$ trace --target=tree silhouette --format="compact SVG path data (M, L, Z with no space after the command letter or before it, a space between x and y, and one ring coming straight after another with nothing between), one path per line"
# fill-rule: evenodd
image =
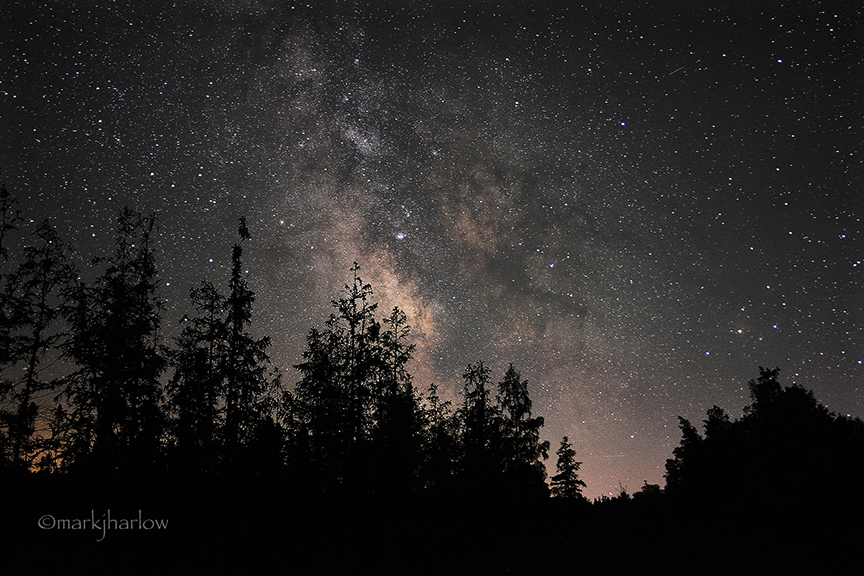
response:
M502 457L503 443L500 412L492 402L490 389L491 385L490 370L481 361L474 365L469 365L463 374L464 385L463 392L463 403L459 414L462 425L461 441L462 451L460 462L460 470L463 482L469 492L480 494L497 487L502 469Z
M154 469L160 460L161 440L165 426L161 405L163 394L160 378L166 364L160 345L161 303L156 293L157 275L151 244L156 218L125 209L119 215L115 251L102 275L89 285L79 284L70 291L65 315L70 327L70 337L64 344L64 354L78 365L78 369L66 379L64 393L69 405L63 466L87 465L106 474L120 470Z
M302 363L295 365L302 375L293 392L285 395L284 403L290 425L289 435L292 440L293 459L306 462L308 471L324 489L356 483L363 474L363 458L368 455L375 411L387 385L398 392L400 376L404 363L399 357L407 351L393 348L403 336L391 336L392 367L383 370L380 325L374 315L378 304L371 302L372 288L359 277L360 266L355 262L351 270L353 278L342 297L330 303L337 312L329 315L322 333L313 328L308 335Z
M497 401L501 415L501 429L503 445L503 470L506 482L514 491L522 492L530 490L536 493L546 493L546 469L543 460L548 459L549 441L540 441L540 430L544 424L543 417L531 417L532 404L528 390L528 382L523 380L511 363L502 380L498 385Z
M405 492L417 488L422 458L422 418L418 398L406 366L415 348L408 340L410 333L406 315L398 307L393 309L389 317L383 320L387 328L380 336L380 380L376 402L372 438L372 448L375 464L372 485L392 487L388 490Z
M585 500L581 490L586 487L586 483L579 478L578 473L581 463L576 460L576 453L571 444L567 436L563 436L560 446L556 453L557 457L556 468L557 474L551 478L551 492L554 497L575 500Z
M340 350L341 374L348 398L347 413L347 430L351 444L355 448L353 456L358 456L371 428L370 418L376 397L381 392L380 381L375 379L375 373L380 365L379 347L380 325L374 315L378 305L370 300L373 294L371 285L364 283L359 276L360 266L355 262L351 270L353 277L352 285L346 287L346 295L331 304L340 312L336 317L338 332L342 334Z
M672 493L677 490L684 489L694 482L693 477L693 470L700 465L700 450L702 439L695 427L686 419L678 416L679 425L682 435L682 439L679 446L673 449L674 458L666 460L666 489Z
M192 318L184 316L182 330L176 341L176 348L171 355L171 362L175 370L169 385L171 406L175 414L173 429L177 450L175 461L184 468L199 471L209 471L215 469L220 451L217 433L221 426L221 404L223 396L225 359L227 354L227 344L225 310L226 306L225 299L210 281L202 281L198 287L190 290L190 299L197 315Z
M794 501L799 510L817 505L814 495L819 494L821 504L843 500L860 501L851 488L864 479L864 469L860 460L849 455L864 453L864 425L861 420L834 415L817 402L812 392L797 385L782 388L777 379L780 370L760 368L759 378L749 383L752 403L745 408L741 419L734 421L716 405L707 411L704 439L687 420L679 417L682 439L666 466L667 491L670 495L701 499L730 506L749 506L754 509L775 506Z
M686 533L679 534L686 544L710 546L717 550L724 546L731 533L742 542L748 542L769 571L825 572L824 551L830 548L839 551L854 545L852 533L839 518L854 517L864 511L864 499L859 488L864 479L864 423L860 419L833 414L817 402L812 392L797 385L782 387L778 380L779 369L760 368L759 378L750 381L751 401L740 420L733 420L721 409L715 406L708 410L703 438L686 419L679 418L683 438L666 465L666 503L674 521L682 526L701 521L698 539ZM718 570L733 572L739 568L721 565ZM779 550L795 550L794 554L778 554Z
M288 457L296 481L328 491L336 487L368 490L376 493L409 492L421 486L444 490L457 477L465 494L501 494L504 489L509 495L546 494L544 458L548 457L548 442L540 441L539 432L544 419L532 416L527 384L512 365L506 373L493 403L489 368L481 362L468 367L464 374L463 404L455 415L438 395L437 386L431 385L422 407L406 366L414 347L408 343L410 333L405 314L396 307L384 321L384 332L374 315L377 305L371 301L372 289L359 278L359 266L355 263L351 270L353 279L341 298L331 303L338 313L331 314L322 331L313 328L308 335L302 363L296 365L302 376L292 391L285 393L281 412L288 438Z
M423 423L423 457L421 477L425 488L434 489L445 489L453 480L459 453L458 423L451 409L450 401L442 401L438 393L438 386L432 382L425 397L425 404L422 411Z
M259 440L270 435L258 430L272 427L272 413L275 407L272 393L278 385L278 381L268 381L267 369L269 362L267 351L270 345L270 337L255 338L247 331L251 322L254 293L248 286L243 268L242 257L242 242L251 238L244 218L240 218L238 230L240 241L232 248L232 265L226 307L225 331L226 339L223 369L224 377L224 424L222 435L224 464L236 471L254 464L245 452L253 444L261 448Z
M732 422L729 415L721 408L715 405L706 412L707 417L703 422L706 440L712 441L726 435L732 428Z
M411 358L416 347L408 341L410 336L410 330L405 313L395 306L389 316L383 320L387 329L380 334L379 349L380 374L378 387L380 396L392 398L399 396L414 396L415 392L413 387L411 374L407 371L407 365Z
M325 490L335 484L341 483L349 441L342 425L347 415L348 396L339 379L340 367L333 353L339 344L336 335L331 329L323 333L313 328L307 336L307 346L302 355L304 361L294 367L302 373L302 378L295 386L294 390L284 392L282 406L282 418L286 425L288 436L288 460L295 479L310 487L317 486Z
M62 295L75 279L75 271L68 258L69 249L57 236L47 221L40 224L35 231L35 243L24 248L22 261L15 272L7 276L2 297L6 343L5 371L12 379L3 381L0 397L11 396L11 409L0 410L0 422L6 430L9 441L10 459L13 465L28 468L35 464L36 453L47 448L43 438L35 434L39 409L38 396L45 391L53 389L57 383L43 380L43 368L64 336L61 324Z

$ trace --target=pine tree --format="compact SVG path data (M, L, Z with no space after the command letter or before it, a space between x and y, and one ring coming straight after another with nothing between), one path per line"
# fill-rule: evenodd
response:
M376 411L387 387L398 390L403 362L394 356L394 364L385 370L382 362L381 329L374 315L378 303L371 302L372 288L359 277L360 266L355 262L351 269L353 283L346 285L344 295L330 303L337 312L330 315L322 332L312 328L307 338L307 348L303 354L304 362L294 366L303 374L293 393L286 395L284 402L292 428L294 458L301 458L308 462L308 468L323 488L357 483L360 477L366 475L364 461L369 455L369 445L373 431ZM393 334L391 344L399 344L390 351L403 356L403 337Z
M47 448L44 438L36 435L39 395L54 388L55 382L43 380L43 369L64 336L61 324L62 294L75 278L75 271L68 258L69 250L46 220L35 230L36 242L24 248L23 260L16 271L8 276L2 298L8 339L6 363L13 380L4 381L3 392L10 394L11 408L0 411L0 421L6 429L10 447L9 457L14 465L28 468L34 465L37 453Z
M497 401L502 415L503 455L503 471L512 490L529 490L546 493L546 470L543 460L548 459L549 441L540 441L540 430L544 423L543 417L531 417L532 404L528 391L528 381L522 381L519 372L510 364L504 378L499 384Z
M328 325L323 332L313 328L307 336L307 346L302 355L303 362L294 366L302 375L301 380L297 382L293 391L285 393L283 399L283 416L289 436L288 454L295 480L324 490L342 483L351 442L345 422L347 421L349 398L340 373L341 365L336 354L341 347L340 338L332 322L328 321Z
M371 285L363 282L359 275L360 267L355 261L351 269L353 276L352 284L346 287L346 295L331 304L340 312L336 318L341 325L342 334L341 375L348 394L348 402L347 424L349 436L353 445L359 448L363 446L371 429L371 417L376 401L382 393L381 382L375 378L377 371L380 367L380 340L381 328L374 315L378 305L370 300L373 294Z
M556 453L557 457L556 468L557 474L551 478L551 489L553 496L560 498L585 500L581 490L587 486L579 477L578 473L581 463L576 460L576 454L567 436L564 436L560 446Z
M273 406L269 400L276 382L267 380L269 360L267 350L270 345L270 337L254 338L248 330L251 323L254 292L249 289L242 263L242 242L251 238L246 225L245 218L241 218L238 230L240 241L233 246L231 275L226 305L227 313L225 328L227 339L225 353L224 376L224 393L225 415L223 433L224 458L228 466L238 470L251 464L248 458L242 458L245 449L253 443L258 427L267 426L272 417Z
M480 493L487 492L498 485L502 468L502 442L500 413L492 402L490 394L490 369L481 362L475 365L469 365L463 374L464 385L463 394L463 404L460 411L462 452L460 463L461 475L470 492Z
M70 291L65 315L70 326L70 336L64 345L64 354L77 364L77 370L67 378L64 394L69 402L64 458L66 466L89 465L102 472L154 469L161 455L161 443L165 426L162 409L163 391L160 378L166 364L160 344L161 303L157 295L157 275L151 245L155 219L124 208L119 218L115 251L101 277L90 285L80 284Z
M422 412L423 434L423 445L422 480L424 487L432 489L446 488L453 479L458 459L459 433L457 418L452 412L450 401L442 401L438 393L438 386L432 382L425 396L425 401Z
M374 412L374 424L372 440L375 463L372 481L373 486L392 486L391 490L406 491L415 488L418 482L421 462L422 436L422 425L418 398L412 382L411 376L406 367L415 348L414 344L409 344L410 329L407 323L407 317L398 307L393 309L389 317L383 320L387 328L382 334L380 341L380 392Z
M185 468L200 471L212 470L216 465L219 452L217 432L221 426L220 406L224 388L224 366L227 346L225 312L225 299L210 281L202 281L199 287L190 290L190 299L197 315L192 318L184 316L182 332L176 340L176 348L170 357L175 370L169 385L171 404L175 416L173 428L177 448L176 461Z
M384 319L384 323L389 327L382 335L380 345L382 380L384 393L391 395L396 395L400 393L414 395L411 376L406 367L412 356L416 346L407 342L410 336L410 328L407 323L407 317L404 312L397 307L394 307L389 317Z

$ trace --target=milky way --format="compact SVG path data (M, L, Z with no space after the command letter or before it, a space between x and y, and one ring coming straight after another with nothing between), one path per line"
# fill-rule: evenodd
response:
M677 414L699 422L714 403L739 416L759 366L780 366L782 383L805 385L831 410L862 417L862 305L861 14L852 2L694 6L665 0L643 9L612 2L566 7L520 8L484 3L327 3L249 2L132 3L11 3L4 39L0 89L3 141L0 176L29 220L51 218L61 235L76 247L86 276L91 256L110 250L114 219L123 205L157 213L161 222L157 255L169 333L187 310L187 291L203 277L225 286L238 217L246 215L253 238L246 249L249 283L256 292L255 330L273 337L272 359L293 383L306 332L323 322L356 260L384 310L396 305L407 311L418 345L413 375L421 391L434 381L457 403L463 369L482 359L498 379L511 361L529 382L536 413L546 418L544 435L555 447L563 434L573 440L591 496L662 481L663 465L678 441Z

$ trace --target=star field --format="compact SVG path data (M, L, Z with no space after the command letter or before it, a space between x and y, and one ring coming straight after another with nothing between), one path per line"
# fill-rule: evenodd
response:
M406 311L418 345L413 375L421 391L434 381L456 401L465 365L483 359L498 381L511 361L528 380L536 413L547 418L543 435L555 445L566 434L574 444L590 496L662 482L663 466L679 439L677 414L699 423L714 403L739 416L759 366L780 366L782 384L800 383L836 412L863 416L864 347L861 128L861 10L853 2L721 4L708 8L670 0L642 7L612 2L530 8L488 2L424 3L154 2L139 6L98 1L40 4L11 2L2 49L0 104L4 142L0 154L0 176L29 220L49 218L76 250L86 275L91 257L110 250L114 219L123 205L159 214L157 255L169 334L187 311L187 291L203 277L225 286L238 217L245 214L253 239L245 246L250 286L255 292L254 329L273 338L271 358L292 384L307 330L322 324L356 259L385 311L396 304Z

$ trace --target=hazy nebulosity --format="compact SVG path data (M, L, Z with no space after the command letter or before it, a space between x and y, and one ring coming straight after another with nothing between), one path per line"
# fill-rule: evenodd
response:
M407 311L418 345L414 374L421 390L434 380L457 402L464 367L482 359L500 380L510 361L528 378L536 413L546 417L544 436L554 443L567 434L575 447L590 496L662 481L663 465L679 438L676 414L698 423L715 403L735 414L748 402L746 382L763 366L781 366L780 382L803 384L833 411L861 416L862 411L862 214L860 142L861 13L853 2L699 6L668 0L642 7L612 2L517 7L492 3L295 3L272 0L259 2L47 3L13 2L3 44L0 96L3 123L2 180L34 222L50 216L61 235L77 247L85 271L91 256L110 249L115 217L123 205L157 213L161 220L159 262L170 331L188 309L187 291L203 277L225 286L238 217L246 215L253 238L246 249L250 285L256 292L255 329L274 338L273 358L293 383L306 331L322 323L356 259L385 310L396 304Z

